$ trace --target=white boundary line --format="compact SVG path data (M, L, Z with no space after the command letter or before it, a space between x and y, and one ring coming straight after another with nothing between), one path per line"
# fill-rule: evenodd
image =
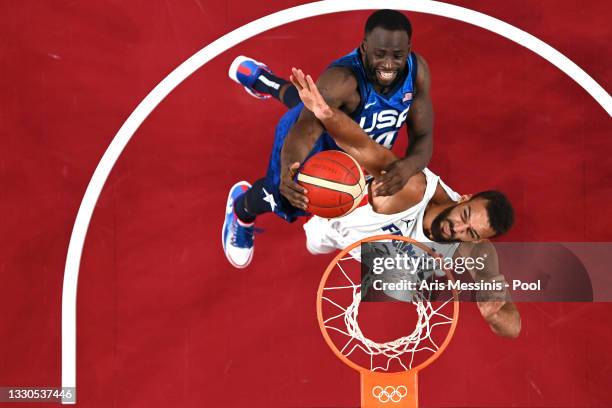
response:
M507 38L529 49L547 60L566 74L588 92L608 114L612 116L612 98L599 84L577 65L552 47L535 37L515 27L493 17L465 8L436 1L422 0L338 0L328 0L301 5L274 13L247 24L219 38L199 51L180 65L166 77L147 95L126 120L113 139L96 168L80 205L70 239L65 268L62 297L62 387L76 387L76 307L78 275L83 246L94 208L109 174L124 148L146 118L173 89L198 69L223 52L248 39L270 29L302 19L336 12L387 8L431 14L461 21L483 28ZM62 402L75 404L75 400Z

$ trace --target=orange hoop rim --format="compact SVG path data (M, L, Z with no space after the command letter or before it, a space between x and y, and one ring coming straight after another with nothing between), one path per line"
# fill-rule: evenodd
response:
M338 358L347 365L357 371L363 374L372 373L372 370L357 364L341 353L327 332L324 322L322 307L323 292L328 278L332 271L339 261L347 255L355 248L365 242L388 240L394 240L408 242L415 245L430 255L435 256L435 252L424 244L413 239L403 236L386 234L363 238L357 241L340 251L329 264L321 278L317 293L317 317L320 329L326 343ZM383 372L375 372L379 375L394 375L411 372L417 372L425 368L435 361L445 350L453 337L458 322L459 314L459 305L458 292L453 288L453 320L446 336L440 347L429 357L424 361L415 367L402 372L387 373ZM447 269L445 272L449 280L454 282L454 277Z

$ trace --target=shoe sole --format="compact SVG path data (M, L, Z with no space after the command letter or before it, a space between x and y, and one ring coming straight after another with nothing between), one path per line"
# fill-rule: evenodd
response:
M221 236L223 251L226 257L230 264L236 268L241 269L246 268L251 262L253 258L254 252L254 248L246 264L242 265L238 265L231 259L226 251L224 238L223 234L226 228L227 218L227 212L225 218L222 229ZM226 210L234 188L240 185L245 185L249 188L253 186L245 181L239 181L232 186L229 191L226 202ZM232 210L233 212L233 205Z

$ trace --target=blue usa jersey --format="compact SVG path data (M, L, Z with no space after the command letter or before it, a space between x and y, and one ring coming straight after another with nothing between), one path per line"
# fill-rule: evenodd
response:
M411 53L407 59L407 74L402 82L398 83L387 95L378 94L367 77L358 48L354 51L332 63L329 67L345 67L351 70L356 77L361 98L360 106L350 115L372 139L386 148L391 148L397 138L398 132L406 120L415 91L415 85L417 66L415 53Z
M357 80L361 101L359 105L351 115L352 119L358 123L371 138L383 146L389 148L393 146L401 126L405 123L413 97L417 66L415 54L411 54L407 59L407 74L403 81L399 82L387 95L379 95L368 80L362 64L359 52L356 50L334 62L329 66L342 66L352 70ZM271 208L273 212L291 223L297 216L306 215L303 211L292 206L280 193L279 188L281 169L281 153L286 138L290 130L298 118L304 106L300 103L285 114L280 120L276 128L274 142L265 179L265 193L273 197L268 199L272 203ZM323 150L341 150L328 132L323 132L316 142L305 161L313 155Z

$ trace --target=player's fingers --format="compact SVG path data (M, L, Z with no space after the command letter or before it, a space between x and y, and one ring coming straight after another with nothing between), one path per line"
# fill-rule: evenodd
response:
M305 80L306 78L306 83L308 87L308 88L311 92L315 93L317 92L317 88L315 83L310 75L306 75Z
M382 175L376 178L374 183L372 187L377 193L379 192L387 189L387 187L392 180L391 176L388 174L382 174Z
M295 68L292 68L292 72L296 79L301 83L303 82L303 77L301 69L297 68L293 67Z
M301 91L305 89L305 81L303 77L303 74L301 70L296 68L292 68L292 71L295 82L291 81L295 84L298 89L298 91Z
M305 210L307 209L307 204L297 196L293 195L290 193L284 193L283 195L289 202L292 206L300 209Z
M320 98L321 96L316 85L314 81L310 75L307 75L306 78L307 83L309 87L309 88L313 94Z
M301 69L297 68L295 68L294 74L297 79L300 83L301 84L303 84L303 75Z
M300 69L298 69L299 76L300 78L300 82L305 90L309 92L311 91L307 81L306 76L302 70Z
M393 184L388 188L387 189L387 195L393 195L399 192L402 188L403 187L401 183L395 183L397 184Z
M290 82L295 86L299 93L300 90L301 92L301 86L292 73L289 78L290 78Z
M300 162L293 162L289 167L289 172L288 177L286 176L281 184L281 189L282 193L289 201L294 207L299 208L303 210L307 209L308 202L308 198L306 196L307 190L299 184L294 181L294 177L300 167Z
M291 70L292 74L290 76L290 80L293 84L298 90L299 92L302 88L302 87L297 77L297 70L294 66Z
M383 196L389 196L394 194L400 190L402 186L401 187L401 183L396 180L392 179L381 182L381 186L377 189L377 191L376 195Z
M287 179L283 180L283 184L289 189L299 193L299 194L303 195L307 193L306 189L294 181L294 178L298 171L300 167L300 162L293 162L289 167L289 173Z
M295 181L291 180L286 183L286 186L293 191L296 192L301 195L304 195L304 199L307 192L307 190L299 184L294 182Z
M295 164L293 164L289 166L288 171L289 180L292 180L295 176L297 172L297 170L294 165Z
M384 187L385 183L387 180L387 178L384 173L380 173L382 174L380 176L375 178L375 179L372 183L372 190L374 194L374 196L378 196L382 194L379 194L384 191Z
M504 300L500 301L496 301L495 304L495 309L496 313L498 311L505 305L506 301Z
M281 186L283 193L290 198L295 201L307 201L305 194L305 189L300 185L296 183L291 180L284 180Z
M289 166L289 170L292 177L294 177L298 170L299 170L300 164L299 162L294 162Z
M400 179L394 179L388 184L387 189L388 195L392 195L398 192L402 189L403 186Z
M289 201L293 206L297 208L306 209L308 201L305 195L293 190L290 188L284 190L283 194Z
M378 183L379 184L383 184L387 182L391 179L391 175L388 173L384 174L381 174L378 178L377 176L376 180Z
M384 188L379 188L376 192L376 196L384 197L392 195L388 189Z
M371 190L372 191L374 196L376 196L377 191L381 184L380 183L380 182L375 179L375 180L372 181Z
M306 206L305 201L301 199L299 195L294 192L290 192L292 193L288 193L284 196L286 196L290 202L292 206L303 209L307 207Z

